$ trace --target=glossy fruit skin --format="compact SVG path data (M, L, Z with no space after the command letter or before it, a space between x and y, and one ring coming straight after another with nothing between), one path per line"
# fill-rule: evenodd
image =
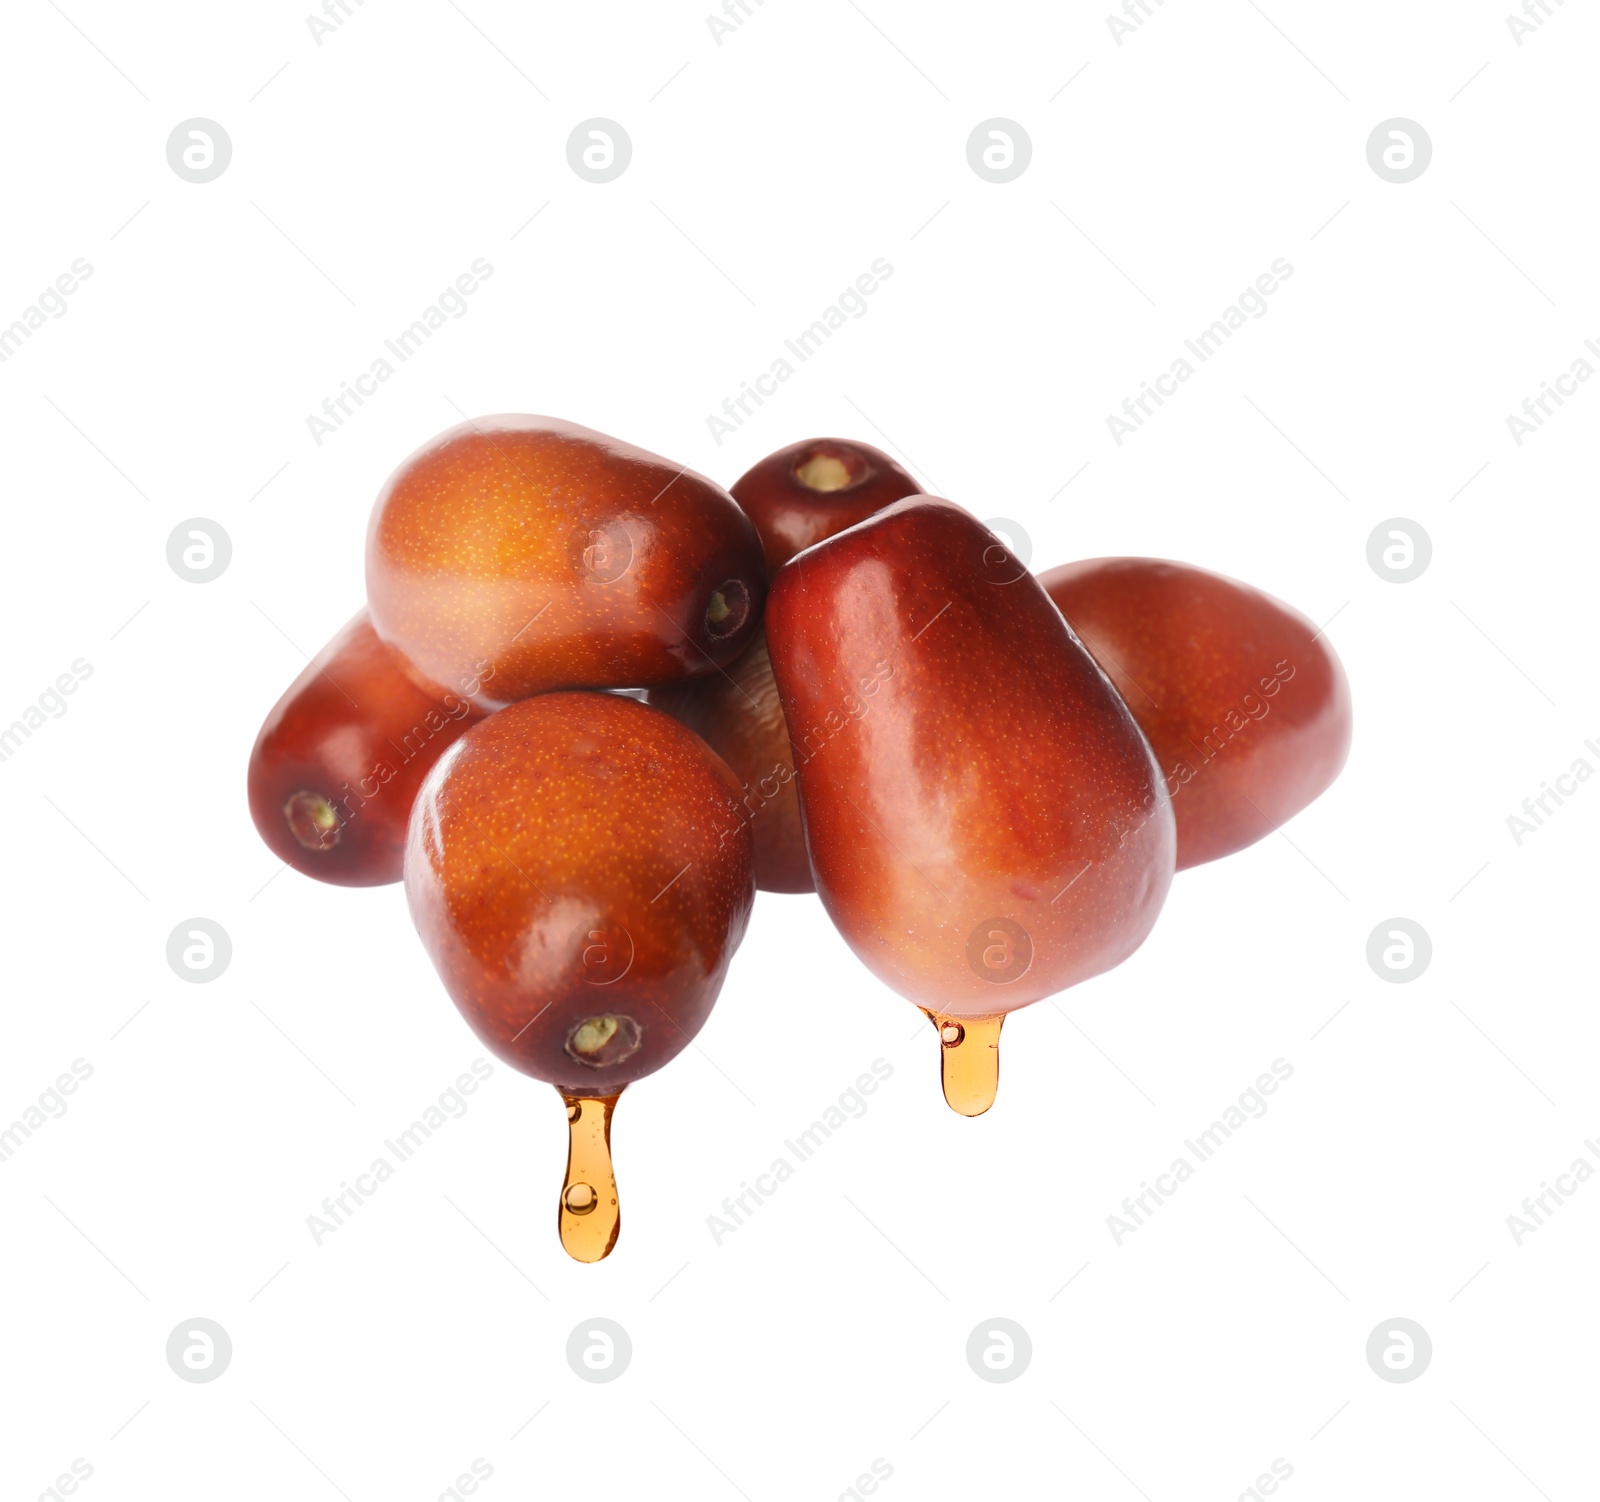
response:
M1157 918L1174 870L1173 815L1157 765L1131 714L1040 587L990 530L951 502L919 495L900 502L795 559L774 581L766 623L775 674L794 745L807 847L821 900L855 953L886 983L923 1008L967 1018L1004 1014L1109 969L1137 949Z
M754 896L751 837L738 812L738 784L724 763L698 737L670 717L626 696L560 691L514 704L476 725L432 771L415 804L406 854L406 891L413 921L451 997L480 1038L503 1061L572 1095L604 1096L661 1067L691 1041L708 1016L746 927ZM637 1049L609 1062L585 1062L575 1050L583 1023L600 1017L624 1024L616 1036Z
M648 700L700 735L727 763L740 783L740 810L753 836L756 885L761 890L785 893L808 893L815 890L805 849L789 738L763 634L719 678L650 689Z
M251 752L248 771L248 805L262 839L279 858L302 873L333 884L357 886L380 885L400 881L408 820L413 800L429 768L481 715L459 694L434 695L417 686L394 651L377 638L365 608L352 618L295 680L267 716ZM307 821L306 808L320 807L338 824L322 829ZM297 808L304 839L297 837L289 813Z
M752 520L759 532L770 574L806 548L853 525L898 499L920 492L919 483L885 452L860 441L834 438L812 438L787 446L759 461L730 488L734 498ZM802 479L808 462L816 458L835 458L850 471L850 484L834 490L817 490Z
M553 688L642 686L711 672L743 650L759 626L766 572L754 526L727 493L700 475L616 439L557 419L507 414L470 421L444 433L405 460L377 497L368 530L366 560L369 605L378 634L401 650L425 682L459 692L487 711ZM719 598L733 608L716 624Z
M1146 558L1102 558L1065 565L1041 575L1041 583L1116 686L1150 742L1165 775L1177 823L1179 870L1217 859L1258 841L1325 791L1344 766L1353 732L1349 683L1337 656L1312 623L1289 606L1243 583L1190 565Z
M762 632L723 674L652 689L648 699L694 729L725 759L743 784L743 804L753 828L757 888L780 893L809 893L816 890L806 855L788 733ZM798 552L920 489L913 477L880 449L852 440L819 437L792 444L761 460L733 485L732 494L757 525L769 570L775 572ZM816 490L800 477L806 465L820 456L838 460L850 470L852 483L834 490Z

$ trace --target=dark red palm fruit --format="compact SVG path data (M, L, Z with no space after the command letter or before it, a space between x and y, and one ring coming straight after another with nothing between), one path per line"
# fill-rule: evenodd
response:
M812 545L851 526L900 498L918 493L920 486L904 468L882 451L860 441L832 438L813 438L787 446L760 460L731 487L731 495L753 520L760 536L770 574Z
M758 637L723 674L650 690L649 699L697 731L725 758L743 784L743 801L755 841L757 888L786 894L815 891L806 855L788 736L763 635ZM734 484L730 491L758 528L769 571L775 572L805 547L848 528L886 505L920 490L912 476L880 449L853 440L818 438L792 444L762 459Z
M886 983L928 1011L963 1018L997 1017L1113 967L1135 950L1155 923L1173 873L1175 840L1171 808L1156 763L1133 717L1040 586L983 524L949 501L915 495L809 550L776 575L765 623L775 676L793 743L809 858L824 906L857 955Z
M754 525L725 491L687 468L592 430L548 417L509 415L469 421L440 435L406 460L381 490L369 524L366 559L369 604L377 633L403 653L425 682L452 689L487 710L552 689L634 687L710 673L744 649L758 628L765 591L765 569Z
M1326 638L1299 612L1249 585L1188 565L1151 558L1102 558L1065 565L1042 575L1040 581L1090 652L1110 676L1150 742L1165 775L1177 823L1179 870L1216 859L1253 844L1306 806L1334 781L1346 761L1352 733L1352 706L1346 674Z
M751 840L738 811L739 785L723 761L693 733L665 714L622 695L560 691L516 703L476 725L433 770L418 797L410 826L404 874L411 916L446 989L478 1036L502 1061L575 1097L606 1097L669 1061L691 1041L707 1018L744 932L754 898Z
M741 784L739 816L748 823L754 844L754 870L758 890L801 894L814 890L802 834L788 732L774 682L764 633L760 635L720 677L650 689L647 699L693 730L725 760Z
M265 843L280 859L302 873L333 884L367 887L400 881L410 807L426 773L449 746L481 715L459 694L437 696L417 686L392 648L378 639L364 608L344 627L293 682L268 715L252 748L247 775L251 815Z

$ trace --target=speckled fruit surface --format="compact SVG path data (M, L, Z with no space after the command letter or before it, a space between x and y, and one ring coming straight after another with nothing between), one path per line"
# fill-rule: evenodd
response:
M477 419L451 429L412 455L387 482L375 504L368 529L366 563L369 605L378 634L401 651L426 683L461 693L486 710L554 688L639 686L707 673L738 655L758 629L765 588L765 568L755 527L726 492L683 466L586 428L547 417L508 415Z
M648 699L695 729L725 758L743 785L742 802L753 828L758 889L805 894L815 890L805 850L789 740L763 634L722 674L651 690ZM792 444L762 459L732 486L732 495L757 525L769 569L775 571L805 547L841 531L919 488L912 476L880 449L851 439L815 438Z
M1311 802L1333 782L1346 761L1352 734L1351 696L1344 670L1324 635L1297 611L1255 588L1196 567L1157 559L1103 558L1068 564L1041 575L1041 582L1086 646L1109 675L1147 736L1165 775L1177 821L1179 869L1217 859L1258 841Z
M775 577L766 623L773 666L794 747L808 852L822 902L853 950L886 983L920 1006L967 1018L1003 1014L1107 970L1136 950L1156 920L1173 874L1175 838L1170 803L1150 749L1125 705L1035 580L984 525L950 502L917 495L810 549Z
M745 929L754 898L750 834L738 811L738 784L724 763L695 735L666 714L618 694L559 692L516 703L476 725L433 770L415 803L406 856L406 891L414 923L451 997L480 1038L505 1062L572 1095L604 1096L661 1067L690 1042L707 1018Z
M429 767L481 715L459 694L432 695L415 684L393 650L378 639L364 609L343 628L294 681L267 716L251 752L247 778L249 807L259 833L275 855L298 871L336 885L378 885L400 881L408 818L414 798Z

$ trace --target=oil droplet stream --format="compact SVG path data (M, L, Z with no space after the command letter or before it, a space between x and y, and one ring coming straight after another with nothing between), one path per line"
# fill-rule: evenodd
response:
M986 1018L954 1018L923 1009L940 1036L943 1093L949 1106L961 1115L972 1117L982 1114L993 1105L997 1093L999 1068L998 1045L1004 1015Z
M620 1231L620 1212L610 1148L611 1117L621 1091L605 1097L588 1097L563 1094L569 1123L569 1154L558 1216L558 1228L563 1247L573 1259L586 1263L598 1262L611 1253Z

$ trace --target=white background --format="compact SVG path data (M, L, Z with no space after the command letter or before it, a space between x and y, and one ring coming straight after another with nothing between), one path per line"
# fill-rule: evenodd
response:
M1596 14L1570 3L1518 47L1497 0L1396 4L1171 0L1118 46L1097 3L936 11L901 0L766 0L719 48L692 0L533 10L498 0L371 0L316 46L299 7L19 0L5 8L3 322L81 256L94 273L0 370L7 557L0 723L83 657L94 674L1 768L7 944L0 1124L81 1057L94 1075L1 1169L0 1474L6 1496L36 1498L81 1457L87 1497L436 1499L479 1457L494 1468L480 1495L837 1498L879 1457L894 1469L879 1497L1238 1498L1281 1456L1295 1498L1592 1496L1598 1187L1587 1183L1519 1247L1505 1220L1600 1134L1592 973L1594 782L1517 846L1505 820L1600 737L1593 655L1595 389L1585 387L1519 448L1504 421L1600 335L1593 285ZM569 1262L553 1227L565 1136L556 1093L501 1067L453 1122L320 1247L305 1220L482 1052L443 994L394 888L349 892L280 871L248 820L244 761L265 709L361 600L363 526L378 484L411 449L464 414L551 412L627 438L729 482L771 448L823 432L894 448L931 489L1026 530L1036 567L1110 552L1178 557L1250 580L1324 622L1354 685L1355 749L1339 783L1280 837L1177 879L1153 937L1119 970L1008 1021L998 1105L973 1122L943 1106L932 1029L855 963L813 899L765 896L700 1044L623 1097L615 1133L624 1233L605 1264ZM1295 268L1268 308L1120 448L1105 420L1279 257ZM1270 1106L1119 1247L1106 1220L1277 1057L1295 1070ZM854 320L720 448L705 421L879 256L894 272ZM479 256L494 274L426 348L320 447L305 422ZM879 1057L894 1074L848 1126L719 1247L706 1219ZM200 1315L230 1332L233 1364L210 1385L180 1383L163 1355L170 1330ZM633 1365L609 1386L581 1383L565 1361L568 1333L594 1315L627 1328ZM1031 1333L1032 1365L1011 1384L979 1382L963 1355L973 1326L1001 1315ZM635 153L621 179L594 186L568 168L567 134L592 115L623 123ZM197 914L228 930L234 960L212 984L186 985L165 961L168 933ZM1435 957L1417 981L1387 985L1366 963L1367 935L1396 914L1425 926ZM1029 170L997 187L968 168L966 137L992 115L1021 122L1034 144ZM1380 1382L1364 1358L1369 1332L1400 1315L1430 1332L1432 1365L1413 1383ZM192 185L167 166L167 135L193 115L222 123L235 153L220 179ZM1435 147L1427 173L1395 186L1368 167L1367 136L1393 115L1421 122ZM1388 583L1366 561L1367 536L1395 515L1428 531L1434 561L1415 583ZM232 537L232 566L205 586L175 576L165 539L197 515Z

